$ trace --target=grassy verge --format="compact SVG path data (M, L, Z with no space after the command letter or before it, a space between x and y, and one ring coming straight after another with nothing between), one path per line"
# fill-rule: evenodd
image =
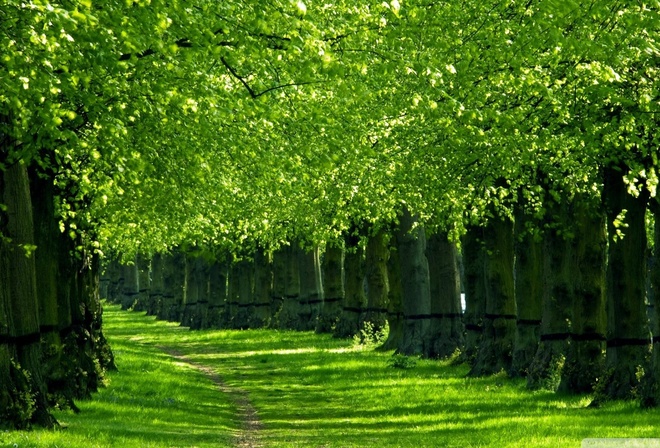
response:
M20 446L56 447L99 446L229 446L234 425L232 415L235 410L224 395L199 372L162 354L156 346L172 346L192 361L211 367L219 373L227 384L247 391L262 423L258 438L267 447L422 447L427 446L578 447L582 439L589 437L657 437L660 424L660 411L639 409L635 403L610 403L599 409L588 409L589 396L560 396L547 392L528 392L523 381L512 381L501 375L477 379L466 378L467 367L421 359L407 369L391 368L391 353L381 353L327 336L268 330L191 332L136 313L124 313L109 305L106 312L106 331L116 352L120 372L111 375L109 386L88 403L81 403L82 414L63 413L57 417L69 426L63 431L45 431L0 433L0 445L16 442Z
M78 415L68 411L55 413L63 428L56 430L44 430L0 432L0 447L33 447L66 448L119 447L123 448L192 447L230 447L235 427L233 406L212 381L185 363L177 362L152 345L140 342L139 337L142 333L149 334L152 339L171 338L178 334L188 334L187 330L172 324L157 322L138 313L121 312L118 307L108 306L105 313L104 328L115 354L119 371L109 373L106 386L89 401L78 402L81 411Z

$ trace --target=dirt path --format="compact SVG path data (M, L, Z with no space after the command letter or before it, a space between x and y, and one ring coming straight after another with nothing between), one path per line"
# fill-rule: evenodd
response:
M258 433L262 429L263 425L259 418L256 410L250 401L247 392L239 388L227 385L223 380L211 367L192 361L183 354L175 349L169 347L159 346L160 349L176 359L187 364L206 375L213 383L217 385L221 392L227 395L232 403L237 408L237 414L236 418L239 424L240 430L235 436L234 445L239 448L258 448L263 446L259 441Z

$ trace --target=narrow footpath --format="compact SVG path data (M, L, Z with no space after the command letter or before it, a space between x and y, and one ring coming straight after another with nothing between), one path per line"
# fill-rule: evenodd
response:
M221 392L227 395L236 409L236 419L239 430L235 436L234 446L238 448L259 448L264 446L259 440L259 433L263 426L260 420L256 409L249 400L248 393L244 390L237 387L231 386L224 382L221 376L210 367L191 360L186 356L177 350L171 347L159 346L161 350L179 361L187 364L201 372L215 384L217 385Z

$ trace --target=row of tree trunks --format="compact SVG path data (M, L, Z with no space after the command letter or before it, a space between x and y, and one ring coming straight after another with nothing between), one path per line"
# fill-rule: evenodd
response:
M101 332L101 310L98 292L99 286L98 257L81 253L74 248L84 245L82 241L73 241L67 232L61 233L55 211L55 204L58 199L52 176L35 168L28 169L19 161L6 161L6 167L0 173L0 203L5 204L0 216L0 233L4 236L0 242L0 427L26 428L33 424L50 427L57 424L49 410L56 406L76 409L74 399L87 397L98 388L104 369L113 367L112 355Z

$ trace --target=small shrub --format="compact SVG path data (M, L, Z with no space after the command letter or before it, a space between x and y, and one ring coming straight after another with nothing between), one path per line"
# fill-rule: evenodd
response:
M388 361L388 366L393 368L404 369L411 369L416 367L418 358L414 357L407 356L399 354L394 354Z

